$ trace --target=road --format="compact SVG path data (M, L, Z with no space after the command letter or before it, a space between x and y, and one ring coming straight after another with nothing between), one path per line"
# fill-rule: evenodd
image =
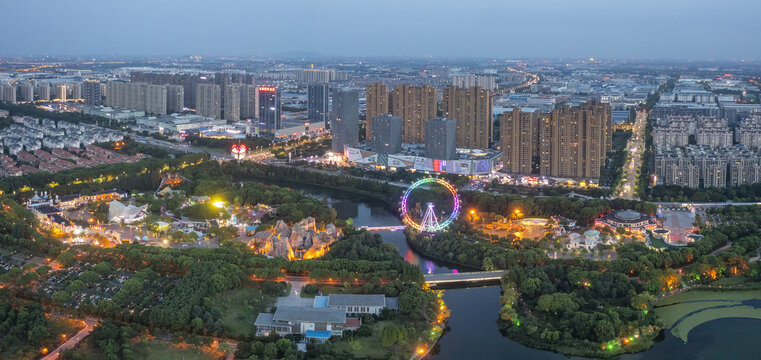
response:
M624 172L621 183L617 188L615 192L619 198L630 200L637 199L635 188L642 163L642 159L645 146L645 130L648 116L646 111L638 111L633 127L632 135L627 144L627 150L629 154L627 158L627 162L624 167Z
M52 352L45 356L42 360L53 360L58 358L61 351L73 348L81 341L89 335L94 329L98 322L95 318L88 318L83 321L85 327L74 336L67 341Z

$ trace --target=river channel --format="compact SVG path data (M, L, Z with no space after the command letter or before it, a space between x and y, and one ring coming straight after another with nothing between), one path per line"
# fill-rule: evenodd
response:
M477 359L481 360L496 359L565 359L569 357L556 353L529 348L505 337L499 332L496 321L499 304L500 287L496 286L446 290L443 298L452 312L446 331L427 359L444 360ZM761 359L761 320L738 318L725 318L704 323L690 332L688 344L666 332L664 338L647 351L636 354L620 356L624 360L655 359L671 360L690 359ZM351 218L356 226L395 226L403 223L383 202L365 197L321 187L292 183L261 181L268 184L288 187L327 201L337 212L339 218ZM396 245L405 260L420 267L423 274L459 271L470 271L427 259L411 249L402 231L379 231L384 241Z

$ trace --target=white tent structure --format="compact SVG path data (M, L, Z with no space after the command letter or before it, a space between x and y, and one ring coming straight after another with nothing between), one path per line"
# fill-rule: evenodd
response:
M130 223L141 220L145 217L148 206L147 204L139 207L131 205L126 205L116 200L114 200L109 203L108 217L110 222L117 222Z

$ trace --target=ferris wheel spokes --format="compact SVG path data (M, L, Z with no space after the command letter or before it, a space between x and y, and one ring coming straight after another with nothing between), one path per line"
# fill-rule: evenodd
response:
M435 178L424 178L417 181L410 186L402 197L400 210L404 222L409 226L417 230L431 233L441 231L453 222L455 218L459 215L460 207L460 200L456 189L450 184L444 180ZM428 183L436 183L446 188L452 196L453 204L453 208L449 217L441 223L435 213L435 207L433 203L428 203L426 211L421 222L417 223L410 217L407 209L409 196L416 187Z
M421 223L422 227L427 231L431 232L438 231L440 225L437 218L435 214L435 208L433 203L428 203L426 212Z

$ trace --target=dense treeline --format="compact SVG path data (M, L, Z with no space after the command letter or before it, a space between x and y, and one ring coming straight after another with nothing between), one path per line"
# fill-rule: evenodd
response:
M653 187L650 192L650 199L654 201L662 201L666 202L670 201L679 202L723 202L727 201L744 202L756 202L761 201L761 182L755 184L743 185L735 187L695 189L684 187L660 185Z
M332 209L323 201L303 194L297 191L287 188L272 186L250 181L240 181L241 178L221 171L222 169L218 163L209 162L202 165L186 168L185 176L194 180L182 183L180 188L186 190L189 194L200 195L206 195L216 199L229 201L237 205L250 205L265 204L277 207L277 217L291 223L299 221L308 216L314 217L317 221L325 224L336 222L336 211ZM201 217L205 214L196 214ZM188 208L185 212L193 210Z
M211 174L215 177L220 178L228 177L237 181L241 181L257 179L268 179L309 184L348 191L379 199L391 204L397 203L402 193L402 189L396 186L372 180L363 180L345 176L333 175L311 171L305 171L297 168L281 166L265 165L252 162L243 162L239 163L229 162L221 164L209 162L200 167L187 168L193 176L204 176L204 174Z
M0 343L0 354L9 359L16 358L24 358L26 353L30 351L37 353L39 346L49 335L49 325L45 316L45 313L39 303L34 302L22 303L17 303L13 307L7 298L0 302Z
M8 194L28 186L41 191L46 190L54 194L61 195L79 193L84 193L113 188L142 191L153 190L159 185L164 171L172 170L180 167L202 162L207 159L208 155L202 154L191 154L175 159L157 159L151 158L133 163L124 163L98 166L89 168L80 168L53 173L41 172L18 177L7 177L0 181L0 190ZM32 197L27 192L24 197Z
M120 146L116 146L116 142L99 143L95 145L114 151L132 156L139 154L146 154L156 158L164 158L169 156L180 157L185 155L185 153L180 151L173 151L167 148L148 144L136 141L127 135L120 143L119 141Z
M230 150L233 144L244 144L250 151L260 147L264 148L272 145L272 140L259 137L248 136L244 139L222 139L201 137L197 135L188 135L184 140L194 146L201 146L218 149L226 151Z
M203 261L195 264L190 270L168 293L162 302L150 312L149 320L151 324L175 330L186 329L191 325L191 316L194 306L199 306L204 298L241 285L245 281L245 276L241 268L235 265L219 261L211 262Z
M592 200L584 201L577 199L558 197L527 198L515 195L495 195L481 192L466 191L459 193L465 209L471 208L479 212L485 212L506 215L518 210L527 217L537 216L546 217L557 215L576 220L581 225L591 224L598 217L611 210L632 209L651 214L656 212L657 208L654 204L619 199L609 200Z
M623 170L628 153L626 149L626 145L632 134L632 130L615 130L612 135L612 145L613 153L609 158L610 160L610 164L606 166L606 170L601 177L600 183L607 186L612 187L619 183L623 174Z
M583 260L578 260L565 264L555 261L548 264L527 269L509 269L503 278L503 292L499 326L508 336L530 346L576 355L591 356L608 356L621 352L635 352L649 348L660 330L656 314L652 310L652 296L643 294L641 286L631 280L624 274L605 270L604 264ZM625 343L617 342L622 338L628 339ZM610 342L612 347L606 345Z
M429 174L415 171L415 172L402 168L395 171L385 170L364 169L359 167L340 167L316 163L309 166L319 169L338 171L344 174L356 177L390 181L395 182L412 183L420 179L432 176ZM438 176L459 187L468 183L468 178L455 174L448 174L438 174Z
M91 334L91 336L96 347L101 353L102 359L109 360L131 360L135 359L135 355L132 349L132 343L131 339L136 335L136 331L130 326L122 326L110 320L106 320L95 328ZM72 350L61 352L60 356L62 360L79 360L83 359L80 355Z
M63 248L63 244L59 241L37 231L38 223L37 219L31 212L12 200L5 198L0 198L0 205L3 209L0 213L0 245L10 249L24 249L39 254L58 254Z

